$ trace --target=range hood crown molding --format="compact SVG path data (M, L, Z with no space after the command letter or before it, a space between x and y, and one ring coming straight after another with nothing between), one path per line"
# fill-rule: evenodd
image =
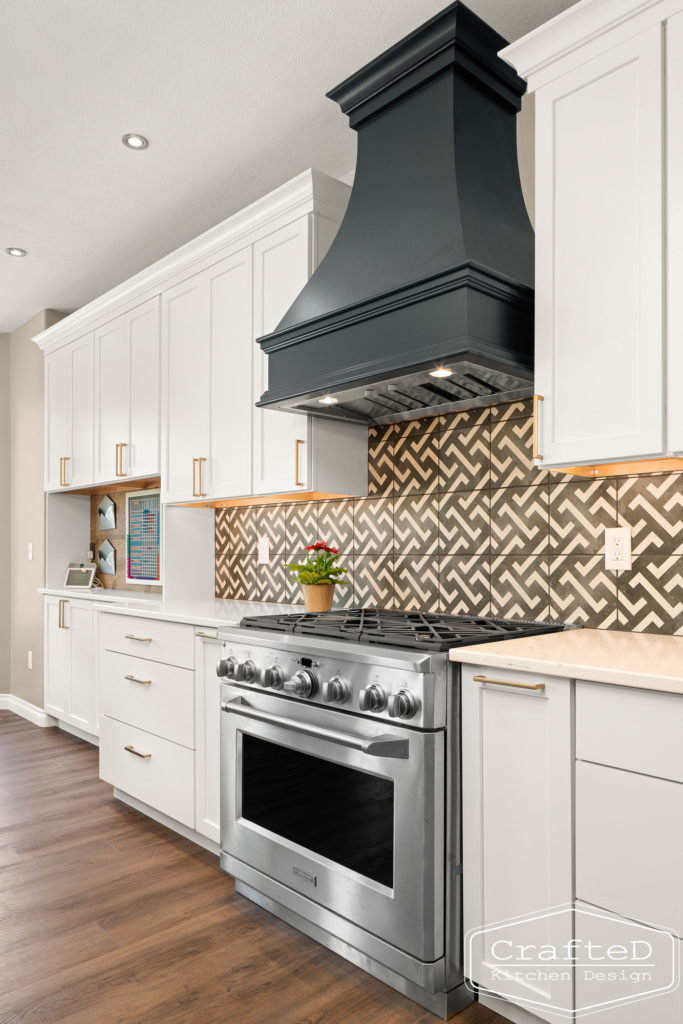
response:
M269 387L258 405L370 422L386 418L387 394L381 395L383 379L395 390L402 376L418 416L420 395L431 409L435 397L424 388L425 361L448 364L467 361L469 369L460 379L459 407L467 391L468 374L485 381L493 402L506 393L529 387L533 377L533 233L524 204L517 165L515 119L526 84L497 54L507 42L458 1L327 93L340 105L358 134L357 171L347 211L328 253L276 329L258 341L268 358ZM338 398L333 410L316 402L324 391ZM373 387L372 402L358 397L363 383ZM482 396L476 389L471 401L480 403Z

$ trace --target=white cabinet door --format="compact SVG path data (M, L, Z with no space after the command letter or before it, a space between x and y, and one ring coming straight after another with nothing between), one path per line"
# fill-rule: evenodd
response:
M198 274L164 293L162 297L162 382L164 405L162 496L165 501L192 499L200 494L199 475L205 463L197 463L199 459L207 460L209 456L210 432L211 354L209 280L206 274Z
M47 357L45 361L45 490L56 490L64 485L64 459L71 455L72 360L71 351L68 347L59 350Z
M311 253L309 219L305 216L254 244L254 331L256 337L272 332L304 286L314 268ZM253 408L253 490L255 494L289 492L308 489L310 453L308 416L291 413ZM258 345L254 345L254 403L268 387L266 358Z
M210 497L224 497L251 494L252 386L252 353L253 343L252 310L252 251L248 248L222 261L207 272L210 315L211 362L210 375L210 447L208 462L202 466L203 491Z
M488 933L469 944L467 933L515 918L526 918L569 903L572 898L572 738L571 687L570 680L499 670L462 666L463 801L463 867L466 974L484 988L505 995L508 999L530 1008L545 1021L558 1019L545 1005L571 1006L571 980L534 981L515 977L501 978L508 965L497 958L494 942L503 932ZM572 937L571 917L567 915L540 917L504 935L505 940L560 947ZM475 676L493 680L489 682L476 681Z
M110 323L96 330L94 335L95 359L96 414L95 433L95 480L99 482L112 480L120 474L120 445L129 443L130 397L130 356L124 320L122 315Z
M539 416L539 446L543 465L568 465L659 456L664 451L662 281L663 244L662 27L657 25L575 68L539 89L536 99L536 391L543 396Z
M668 101L666 110L667 122L667 292L667 362L666 366L668 451L683 454L683 404L680 393L680 385L683 378L683 297L681 286L683 279L683 118L681 114L681 99L683 95L683 11L669 18L666 29L667 51L666 72Z
M220 681L216 674L216 665L220 659L221 647L219 640L196 639L196 676L195 725L196 747L196 831L216 842L220 841Z
M159 297L155 297L125 315L125 325L129 354L129 426L128 447L123 450L122 471L133 478L159 475L160 457L160 319Z
M52 596L45 596L44 601L45 629L45 673L44 696L45 710L59 720L65 720L68 715L69 699L69 684L71 673L71 655L69 634L64 622L66 601Z
M94 457L94 346L93 333L71 345L72 361L72 406L71 429L71 457L66 469L65 478L69 486L89 486L93 481Z

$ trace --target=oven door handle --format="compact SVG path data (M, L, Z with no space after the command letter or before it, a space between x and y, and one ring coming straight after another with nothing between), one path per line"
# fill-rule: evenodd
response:
M301 734L357 750L373 756L405 759L409 758L409 740L387 735L381 735L371 738L360 738L347 733L322 729L303 723L297 722L254 708L241 697L220 703L223 711L271 724Z

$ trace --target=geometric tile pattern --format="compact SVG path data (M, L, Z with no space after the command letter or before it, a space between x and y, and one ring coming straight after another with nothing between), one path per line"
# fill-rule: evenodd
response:
M626 478L618 482L618 509L619 525L630 525L632 530L632 554L683 554L683 473Z
M530 401L477 408L368 429L368 498L217 509L215 519L216 597L301 604L300 587L282 563L302 560L305 546L319 539L339 548L350 582L335 591L335 606L363 605L516 618L570 621L594 627L683 634L683 473L592 480L576 478L559 472L540 472L533 466ZM632 571L618 573L604 569L604 527L630 525L634 561ZM270 539L270 564L256 565L257 537Z
M551 550L568 554L596 554L604 551L604 528L617 526L617 485L613 480L598 479L593 480L550 483L550 544Z

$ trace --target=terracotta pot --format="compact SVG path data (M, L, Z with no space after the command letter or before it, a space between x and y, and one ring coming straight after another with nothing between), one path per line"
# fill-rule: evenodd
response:
M325 612L330 610L333 602L335 584L302 585L305 607L308 612Z

